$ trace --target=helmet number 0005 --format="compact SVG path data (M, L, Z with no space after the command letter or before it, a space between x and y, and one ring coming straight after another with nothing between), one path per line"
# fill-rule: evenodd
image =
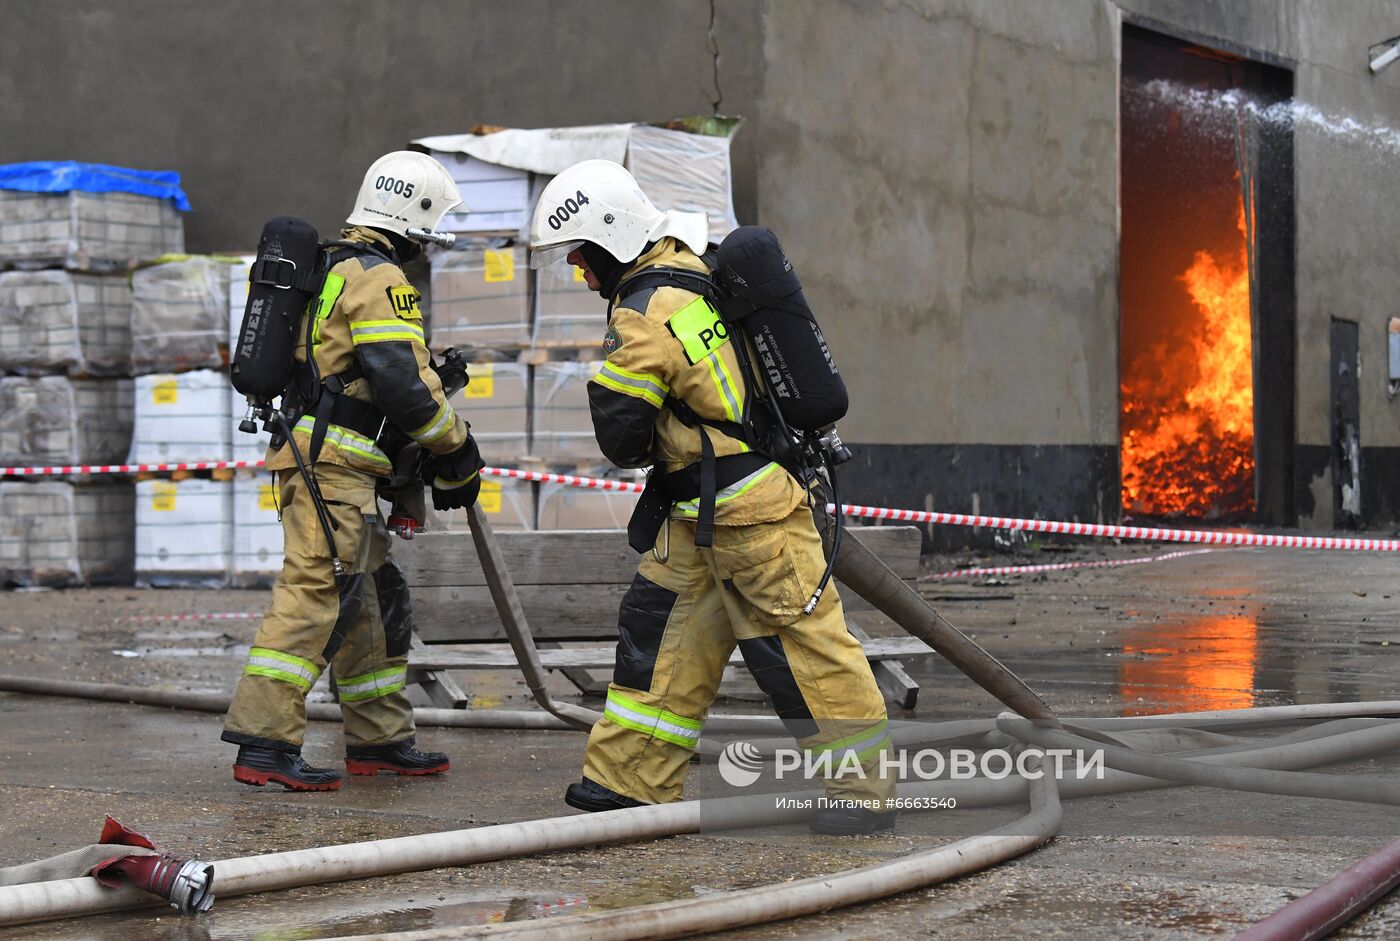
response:
M588 197L579 190L574 197L566 198L546 219L553 230L561 229L562 224L579 211L582 206L587 205L589 201Z
M414 190L414 184L400 179L380 175L374 183L377 189L411 198Z

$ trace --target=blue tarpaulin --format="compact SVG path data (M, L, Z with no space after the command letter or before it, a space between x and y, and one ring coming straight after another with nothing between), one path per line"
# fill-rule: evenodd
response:
M180 174L173 171L151 171L71 161L39 161L0 166L0 189L45 193L67 192L73 190L89 192L124 192L162 199L171 199L177 208L189 212L191 207L186 195L180 186Z

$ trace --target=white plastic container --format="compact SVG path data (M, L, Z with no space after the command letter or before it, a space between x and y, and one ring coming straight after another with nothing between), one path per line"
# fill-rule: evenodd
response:
M235 583L241 586L270 584L281 571L284 545L282 528L278 515L276 486L270 473L239 475L232 481L233 495L233 574Z
M136 584L153 586L187 584L220 587L228 584L231 569L233 490L230 481L195 479L176 481L161 479L140 481L136 485Z
M227 375L210 369L186 373L145 375L135 378L135 423L130 457L131 463L175 463L209 461L226 461L231 459L231 388Z

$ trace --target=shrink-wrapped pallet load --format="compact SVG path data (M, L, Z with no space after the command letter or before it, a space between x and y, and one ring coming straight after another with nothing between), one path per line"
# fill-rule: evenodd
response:
M16 373L50 373L60 371L73 375L104 376L127 376L131 369L131 320L132 294L128 277L56 270L0 272L0 368Z

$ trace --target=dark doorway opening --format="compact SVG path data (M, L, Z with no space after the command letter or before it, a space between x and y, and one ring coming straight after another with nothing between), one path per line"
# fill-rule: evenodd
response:
M1294 297L1292 124L1286 104L1293 91L1290 71L1129 25L1124 27L1121 100L1120 411L1121 508L1125 515L1294 523L1293 486L1295 301Z

